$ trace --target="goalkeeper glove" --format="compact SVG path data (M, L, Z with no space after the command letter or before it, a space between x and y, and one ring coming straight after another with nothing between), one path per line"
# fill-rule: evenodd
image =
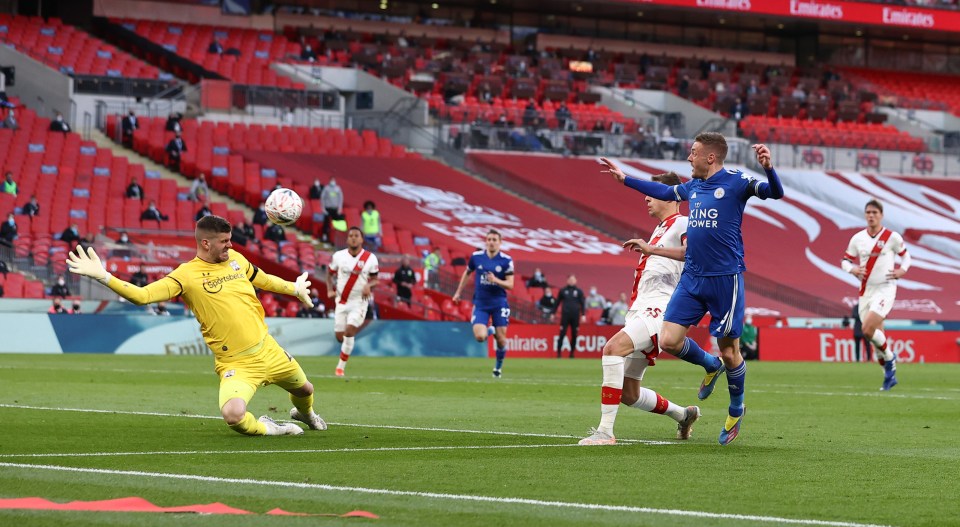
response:
M311 283L308 279L308 273L304 271L296 280L294 284L294 294L306 307L310 308L315 307L309 293Z
M69 252L66 263L70 272L95 279L104 284L108 283L111 276L106 270L94 249L90 247L85 250L81 245L77 245L76 252Z

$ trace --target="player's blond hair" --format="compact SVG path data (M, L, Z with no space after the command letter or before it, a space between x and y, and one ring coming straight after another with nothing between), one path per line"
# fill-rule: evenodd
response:
M715 132L704 132L699 134L695 137L695 141L701 143L704 147L713 151L721 162L725 160L728 150L727 142L722 134Z

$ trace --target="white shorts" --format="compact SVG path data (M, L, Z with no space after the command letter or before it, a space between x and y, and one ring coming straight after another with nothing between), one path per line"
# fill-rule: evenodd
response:
M662 326L662 309L659 317L654 317L645 309L628 311L625 324L622 331L630 337L635 351L626 357L624 367L624 376L633 379L642 380L646 367L655 365L655 361L661 351L656 343L659 332Z
M359 328L363 323L365 319L368 307L368 301L363 300L351 301L344 304L336 303L335 312L335 332L344 332L347 326L353 326Z
M885 319L893 307L895 300L897 287L894 281L887 283L867 287L863 295L859 299L859 314L861 321L864 321L869 312L874 312Z

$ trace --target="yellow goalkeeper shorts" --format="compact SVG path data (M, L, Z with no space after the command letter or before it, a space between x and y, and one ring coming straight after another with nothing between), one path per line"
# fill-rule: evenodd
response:
M269 333L262 343L238 357L233 357L226 361L215 360L215 370L220 379L219 398L219 409L231 399L238 398L242 399L248 404L259 387L275 384L288 391L302 387L307 381L306 375L298 362L281 347Z

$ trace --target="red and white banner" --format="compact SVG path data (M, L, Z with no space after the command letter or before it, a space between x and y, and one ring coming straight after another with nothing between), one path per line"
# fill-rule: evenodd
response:
M559 325L537 325L518 324L508 327L507 356L513 358L556 358L558 345ZM579 330L574 356L581 358L601 358L603 348L607 341L621 329L619 326L601 326L582 324ZM710 350L710 340L707 328L691 328L688 335L699 343L706 350ZM564 357L570 356L569 331L559 348ZM488 339L488 354L491 358L495 357L494 339ZM669 354L662 353L659 358L669 357Z
M631 3L717 10L834 21L853 24L865 24L882 26L927 29L937 31L960 31L960 12L948 10L921 8L846 1L802 0L632 0Z
M807 361L830 362L854 362L854 341L851 329L771 328L761 328L759 337L760 359L764 361ZM954 363L960 362L960 331L907 331L891 330L887 332L888 348L903 362L923 362Z

